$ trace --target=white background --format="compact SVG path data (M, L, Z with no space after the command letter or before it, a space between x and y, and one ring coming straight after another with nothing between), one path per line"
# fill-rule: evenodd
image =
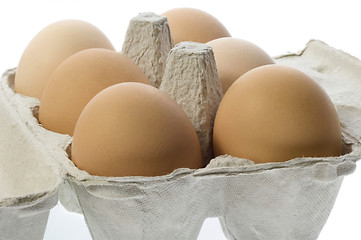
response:
M357 1L325 1L309 0L297 1L275 0L269 1L254 0L232 1L223 0L207 1L164 1L153 0L145 1L109 1L105 0L93 1L14 1L1 0L0 5L0 72L17 65L23 51L28 43L42 28L55 21L71 18L85 20L101 29L109 38L117 50L121 49L122 44L129 20L141 12L151 11L160 14L172 8L179 7L192 7L201 9L211 14L220 20L234 37L242 38L252 42L261 47L272 56L300 50L311 39L319 39L336 48L341 49L361 59L361 11ZM318 240L361 240L361 172L359 168L354 174L346 177L331 215ZM67 239L72 240L89 240L90 236L81 215L67 212L58 204L51 212L48 225L44 239L49 240ZM225 238L219 225L217 219L206 219L198 239L207 240L221 240Z

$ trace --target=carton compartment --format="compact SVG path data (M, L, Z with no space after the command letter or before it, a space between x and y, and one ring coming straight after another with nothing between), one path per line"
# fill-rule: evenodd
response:
M1 131L0 160L0 199L29 196L34 195L40 196L50 191L54 191L61 180L61 175L54 166L49 159L49 155L42 145L38 140L39 131L33 130L33 126L38 126L37 119L33 117L33 113L32 109L36 109L38 105L38 100L27 98L13 93L13 85L15 73L15 69L7 71L4 76L1 83L2 92L0 104L2 111L0 117L0 121L2 125ZM22 105L24 100L26 104Z

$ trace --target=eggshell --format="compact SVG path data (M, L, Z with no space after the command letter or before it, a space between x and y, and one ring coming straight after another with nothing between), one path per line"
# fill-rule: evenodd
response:
M341 155L343 146L340 124L334 105L324 90L306 74L294 68L280 65L266 65L251 70L242 76L232 85L224 96L217 111L214 128L213 137L214 150L216 155L226 154L255 161L257 163L285 161L298 157L324 157Z
M202 43L205 43L218 38L231 36L226 28L220 21L210 14L200 10L192 8L176 8L168 11L162 14L162 15L166 16L169 24L174 42L176 44L183 41L190 41Z
M41 98L39 110L39 120L43 127L56 132L72 135L79 116L86 104L98 93L105 88L118 83L125 82L138 82L146 84L151 84L139 67L128 58L119 53L106 49L86 49L75 54L68 58L56 68L50 78Z
M86 22L78 20L62 20L49 25L39 32L30 42L23 53L18 66L15 78L15 91L24 95L34 97L40 99L43 90L50 76L56 67L63 61L70 56L79 51L90 48L104 48L114 50L114 47L104 34L96 27Z
M80 116L74 132L72 147L72 159L77 167L93 175L108 176L155 176L167 174L178 168L200 168L202 164L201 148L195 131L190 121L182 109L170 96L151 86L138 83L120 83L107 88L95 96L87 105Z
M248 41L242 39L229 37L226 37L213 40L207 43L207 45L211 46L213 50L216 63L222 86L223 93L225 93L232 84L242 75L248 71L256 67L269 64L273 64L274 60L262 49L256 45Z

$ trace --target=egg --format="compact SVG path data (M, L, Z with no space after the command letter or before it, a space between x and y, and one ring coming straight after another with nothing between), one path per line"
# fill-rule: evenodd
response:
M41 97L39 109L39 120L43 127L49 130L65 134L73 135L74 128L81 112L87 103L98 93L105 88L118 83L125 82L138 82L146 84L150 84L149 80L138 66L127 57L121 54L111 50L93 48L95 49L87 49L74 54L61 63L54 71L50 77Z
M280 162L299 157L319 157L338 156L342 154L343 145L340 124L337 113L333 104L326 92L310 77L296 68L274 64L259 67L252 69L236 80L224 96L217 111L214 125L213 140L214 151L216 156L226 154L251 160L257 163L274 162Z
M256 45L248 41L242 39L229 37L225 37L210 41L206 44L212 47L222 87L223 93L225 93L232 84L241 76L248 71L254 68L264 65L270 64L274 64L274 60L262 49Z
M182 108L168 95L153 86L138 83L128 82L111 86L98 93L86 106L82 112L76 125L73 137L71 159L78 168L84 170L93 175L106 176L157 176L170 173L178 168L187 168L194 169L202 167L202 160L200 144L195 130Z
M39 32L31 41L26 48L22 55L17 68L14 85L15 92L28 96L40 99L44 88L50 76L56 67L63 61L70 56L79 51L90 48L104 48L114 50L113 46L106 36L97 28L89 23L79 20L62 20L49 25Z
M198 9L190 8L176 8L165 12L166 13L161 14L166 17L168 21L173 39L175 44L185 41L190 41L202 43L205 43L217 38L226 37L230 37L231 35L225 27L220 21L210 14L205 12Z

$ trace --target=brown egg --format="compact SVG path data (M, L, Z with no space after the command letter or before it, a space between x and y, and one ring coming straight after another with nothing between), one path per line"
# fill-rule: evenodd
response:
M284 161L299 157L316 157L339 156L342 152L343 145L339 119L334 106L327 94L314 80L299 70L290 67L273 64L259 67L249 71L238 79L229 89L222 100L216 115L213 138L215 155L227 154L238 157L249 159L259 163Z
M270 64L274 63L273 59L262 49L256 45L243 39L228 37L213 40L207 43L213 50L218 72L220 77L223 93L225 93L232 84L241 76L248 71L259 66Z
M196 169L202 166L201 150L197 135L193 126L181 107L169 96L152 86L138 83L120 83L104 89L91 100L84 109L79 118L74 133L72 145L72 160L78 168L84 170L93 175L110 176L155 176L167 174L178 168L187 168Z
M205 43L217 38L226 37L230 37L231 35L221 22L211 15L203 11L197 9L189 8L176 8L168 11L162 14L167 17L170 28L175 44L185 41L190 41L202 43Z
M81 112L88 102L98 93L105 88L118 83L125 82L138 82L148 84L150 83L145 75L139 67L127 57L114 51L105 49L86 49L71 56L61 63L54 71L50 78L41 98L39 110L39 122L47 129L57 132L72 135L79 116Z
M104 34L96 27L86 22L78 20L65 20L56 22L46 27L35 36L28 45L23 53L18 66L15 78L15 91L24 95L34 97L40 99L43 90L50 76L56 67L64 60L75 53L82 50L90 48L104 48L114 50L113 46Z

